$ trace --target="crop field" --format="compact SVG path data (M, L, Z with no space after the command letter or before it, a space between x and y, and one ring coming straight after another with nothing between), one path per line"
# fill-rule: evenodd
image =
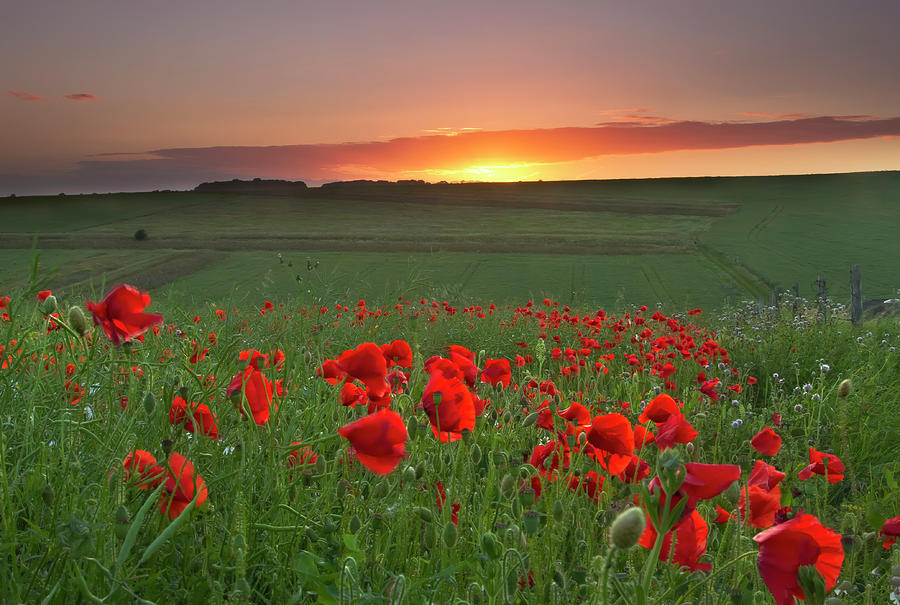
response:
M900 220L900 172L835 175L539 183L396 185L367 184L309 190L304 197L222 193L169 192L0 199L0 283L12 288L27 284L37 252L43 285L58 291L95 292L114 282L133 283L173 303L262 294L273 297L303 296L306 290L340 298L362 291L384 299L426 291L451 294L455 300L508 302L548 296L571 304L612 304L624 300L675 307L692 304L710 307L763 297L797 283L802 297L813 297L817 275L825 275L830 295L840 300L849 297L849 264L862 265L864 298L890 298L900 285L900 243L895 234ZM133 234L143 228L148 239L136 242Z

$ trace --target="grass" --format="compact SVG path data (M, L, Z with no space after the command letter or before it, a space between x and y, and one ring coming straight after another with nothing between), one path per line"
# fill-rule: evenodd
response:
M609 603L630 603L643 595L657 603L772 603L756 568L756 528L734 522L712 524L716 504L736 514L736 500L724 493L697 504L710 529L702 562L712 564L712 571L689 573L653 557L647 548L613 551L607 537L611 522L642 493L640 486L611 477L595 461L573 450L570 468L556 481L544 465L527 463L534 449L554 436L537 425L535 412L545 398L552 412L579 400L597 416L617 411L636 424L642 406L662 390L678 398L698 438L669 450L675 461L650 446L638 452L649 464L649 479L687 461L739 465L743 482L759 458L783 471L780 505L803 509L842 535L845 553L838 582L841 603L887 603L900 548L884 549L875 534L885 519L900 514L900 427L900 324L888 319L853 328L837 308L822 322L801 302L797 315L753 306L697 315L667 312L662 320L631 306L608 316L586 303L568 312L550 300L493 309L465 306L411 295L376 308L365 287L337 292L321 262L290 297L272 299L272 309L263 313L265 284L237 309L228 301L166 306L163 328L128 347L112 348L98 327L84 340L63 329L48 331L33 286L12 294L0 330L5 366L0 371L0 602L362 603L595 603L600 601L608 564ZM384 343L405 339L414 351L408 385L390 403L410 429L405 458L389 475L377 475L360 464L336 429L366 415L365 406L339 406L340 389L315 375L320 363L364 342ZM436 440L418 403L428 380L423 361L452 344L469 347L481 367L487 358L531 357L521 366L512 363L512 385L504 389L479 382L471 389L490 401L470 434L451 444ZM162 459L172 450L190 459L208 487L208 499L172 521L157 511L158 490L142 490L123 480L122 460L137 448ZM246 421L224 391L245 366L238 351L283 349L284 368L265 367L268 379L284 379L285 392L265 426ZM188 432L170 422L170 403L177 396L209 406L218 418L219 440ZM830 485L822 476L799 480L811 447L836 454L848 469L844 480ZM771 458L750 448L749 439L773 420L780 413L782 449ZM652 370L671 345L646 358L657 338L672 336L681 342L668 385ZM595 501L586 491L569 489L565 474L586 478L592 470L605 479ZM286 459L298 440L316 452L316 463L289 468ZM711 402L697 390L699 372L720 380L721 399ZM552 380L560 394L541 395L527 383ZM72 322L68 307L84 299L59 294L63 319ZM209 350L205 358L191 364L192 341ZM356 267L360 275L378 264L374 255ZM848 397L837 396L844 378L854 383ZM74 405L73 383L85 389ZM437 482L447 498L440 507ZM458 503L458 526L450 519Z
M4 223L0 230L0 282L12 289L27 284L35 235L47 284L58 291L83 293L114 282L136 283L158 297L172 295L176 304L189 304L193 298L222 299L237 289L281 298L295 292L298 274L305 281L317 279L303 270L309 258L336 292L358 290L360 282L384 289L449 292L458 300L492 300L503 304L543 295L571 304L612 305L627 299L716 308L748 298L758 299L797 283L800 296L813 298L818 274L826 278L829 294L840 301L849 299L849 264L861 264L865 299L893 298L900 283L900 269L892 261L900 252L893 226L900 221L900 172L837 175L491 184L366 186L310 190L305 198L181 192L3 199ZM150 239L138 243L132 234L145 228ZM278 263L278 253L295 271Z

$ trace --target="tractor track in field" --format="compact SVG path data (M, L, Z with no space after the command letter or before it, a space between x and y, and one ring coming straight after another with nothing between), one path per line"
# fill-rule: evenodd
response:
M758 298L767 295L772 289L771 285L763 278L744 266L734 264L722 253L695 240L695 249L700 255L733 280L739 286L754 298Z

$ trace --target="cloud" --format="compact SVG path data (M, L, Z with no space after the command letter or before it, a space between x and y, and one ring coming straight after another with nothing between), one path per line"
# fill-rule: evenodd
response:
M480 167L526 166L577 161L605 156L742 148L757 146L823 143L900 135L900 117L859 120L825 116L761 122L614 122L598 126L496 131L463 131L451 136L436 134L379 141L275 146L229 146L148 150L144 155L117 154L96 156L79 164L76 170L55 182L77 183L81 190L132 190L168 187L191 187L204 180L261 177L318 182L359 178L395 178L399 174L421 173L424 179L439 173L465 172Z
M40 97L31 93L23 91L8 91L8 94L19 99L19 100L31 102L36 101L41 101L43 97Z
M96 100L100 97L90 93L73 93L64 95L65 99L76 101L89 101Z

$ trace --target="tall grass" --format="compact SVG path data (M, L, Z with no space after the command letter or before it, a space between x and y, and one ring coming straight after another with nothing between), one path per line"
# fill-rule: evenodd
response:
M538 478L541 496L535 497L532 480L545 470L526 463L534 447L553 437L535 424L535 412L546 398L552 411L578 400L596 413L622 412L635 424L643 406L661 391L677 397L699 437L674 449L677 461L740 465L744 481L754 461L763 458L784 472L782 506L804 509L841 534L846 556L834 596L846 603L886 603L891 593L891 566L900 563L900 551L883 549L876 533L885 519L900 514L900 351L900 327L894 318L852 327L839 311L818 322L814 309L735 309L718 317L663 312L664 320L651 319L652 310L628 309L597 322L598 309L563 310L549 301L513 308L454 308L453 301L408 299L359 306L356 299L323 300L308 292L297 299L240 308L211 305L168 310L160 330L121 348L112 347L97 327L84 339L65 328L52 330L34 289L9 293L8 321L0 321L0 536L0 602L221 603L599 603L608 563L608 602L632 603L650 552L644 547L612 552L607 536L611 522L641 494L641 486L606 476L595 502L583 489L569 489L568 474L605 473L595 461L577 453L556 481ZM341 407L339 389L315 375L320 363L364 342L408 341L415 355L406 392L394 395L391 406L408 422L407 456L392 473L380 477L360 464L336 429L365 414L365 407ZM647 586L650 602L764 603L772 600L756 569L756 529L732 520L720 526L712 522L717 504L736 514L736 498L724 493L697 506L710 528L704 557L712 571L688 573L662 561L651 570ZM418 403L428 378L422 362L452 343L470 348L480 368L487 358L531 357L531 363L512 367L513 387L476 386L479 397L491 399L473 431L454 443L439 443ZM146 450L162 461L171 450L189 458L208 487L208 501L173 520L157 511L160 489L141 489L124 480L122 461L134 450ZM244 418L224 390L245 365L238 353L248 349L285 351L284 369L266 368L267 378L284 380L285 391L267 424L259 426ZM209 405L218 418L218 441L171 424L169 406L175 397ZM677 355L668 390L645 358L657 336L690 335L692 355ZM799 480L811 447L836 454L848 468L845 480L831 485L820 476ZM749 447L750 438L770 424L785 440L776 457L764 457ZM315 463L288 467L288 456L299 440L317 454ZM712 402L699 391L698 373L718 379L721 398ZM640 451L653 477L663 471L664 457L652 445ZM560 394L544 396L526 384L553 380ZM68 307L83 300L60 300L62 322L70 322ZM602 345L582 354L582 335ZM853 381L848 397L837 396L843 379ZM192 354L209 348L206 358L191 364ZM446 498L439 507L438 481ZM458 504L458 526L450 520Z

